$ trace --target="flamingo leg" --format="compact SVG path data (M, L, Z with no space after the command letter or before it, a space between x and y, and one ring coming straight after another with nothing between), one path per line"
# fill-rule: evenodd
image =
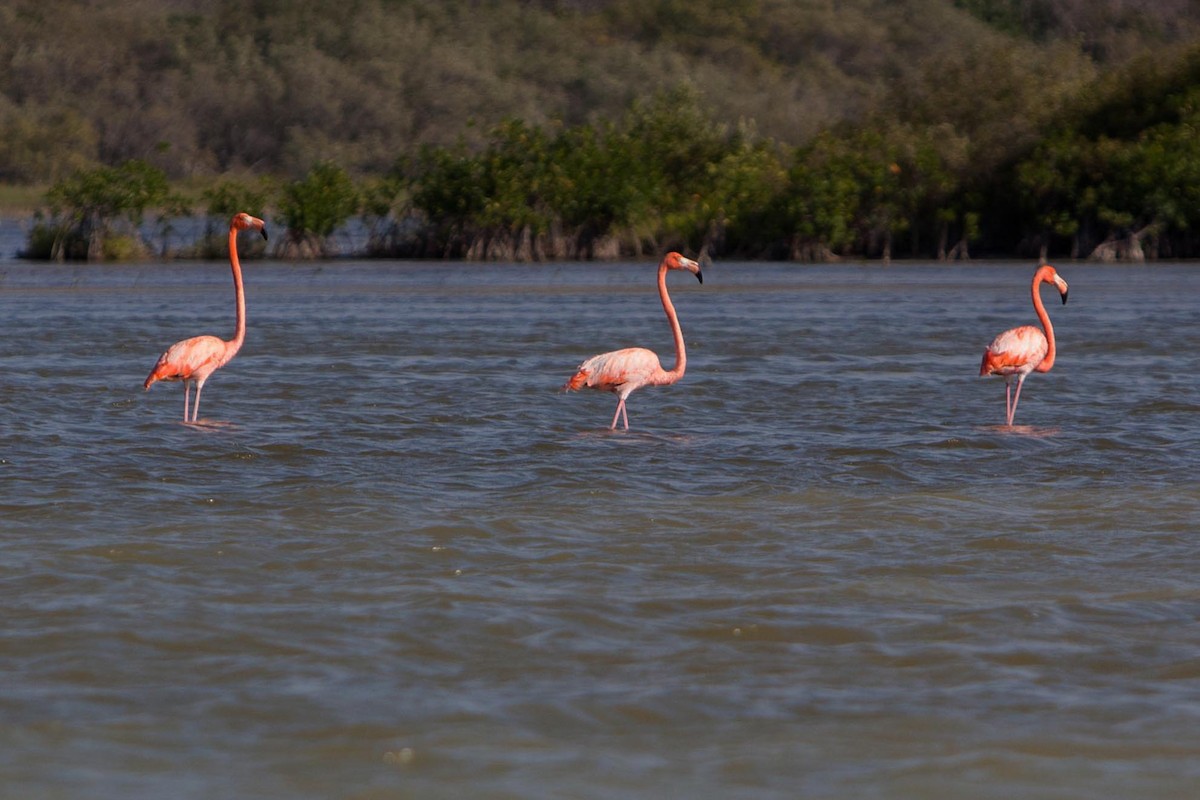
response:
M624 400L622 400L621 405L621 409L623 421L624 428L627 432L629 430L629 426L627 414L627 408L625 404Z
M616 428L617 422L624 409L624 398L620 398L616 408L612 422L610 426L610 430L615 430Z
M183 382L185 393L184 423L188 422L190 407L190 382L186 378Z
M194 423L198 421L198 413L200 402L200 396L203 385L203 381L197 381L197 389L192 417L192 422Z
M1013 417L1012 396L1011 377L1005 380L1006 390L1006 424L1011 426Z
M1012 426L1019 399L1019 397L1025 376L1021 375L1018 379L1017 388L1013 398L1012 407L1008 414L1008 425Z

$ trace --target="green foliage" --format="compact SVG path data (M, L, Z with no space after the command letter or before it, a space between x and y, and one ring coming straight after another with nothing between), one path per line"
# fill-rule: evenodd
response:
M56 243L51 249L52 258L85 258L89 260L126 259L138 254L139 230L148 208L166 206L175 202L164 172L142 161L132 160L114 168L102 167L80 170L51 186L45 197L52 220L46 225L55 232Z
M1033 38L1041 38L1048 34L1054 24L1048 2L1031 2L1019 0L954 0L955 6L963 9L999 30L1016 35L1027 35Z
M546 232L550 223L544 199L548 188L548 156L549 138L543 131L513 118L504 122L495 128L481 161L483 188L486 199L475 221L482 229L513 232L528 228L538 234Z
M166 202L171 189L164 173L143 161L133 160L115 168L101 167L77 171L67 178L54 184L47 193L46 200L55 215L63 214L82 219L89 218L108 224L118 219L124 219L134 225L140 224L147 208L153 204Z
M900 164L902 158L899 143L887 137L883 131L865 129L845 137L831 135L822 136L810 147L799 153L791 174L789 213L795 221L792 251L819 255L823 252L844 253L852 251L890 254L891 238L912 226L913 195L920 190Z
M1086 159L1087 145L1070 133L1043 141L1029 157L1017 166L1016 181L1029 219L1045 232L1059 236L1074 236L1079 229L1077 199L1082 198L1088 182Z
M297 176L318 159L334 160L355 175L384 173L399 155L413 155L423 144L482 146L490 129L507 119L572 126L618 119L633 100L648 101L668 87L690 84L722 125L753 119L761 136L788 146L804 145L818 132L879 110L891 86L923 84L932 64L974 48L1008 50L1024 56L1026 39L1071 56L1074 64L1120 64L1129 54L1196 37L1197 22L1170 3L1143 3L1133 15L1126 0L1070 4L1045 0L940 0L797 2L790 0L602 0L598 2L525 2L521 0L381 0L230 3L139 0L102 4L63 0L9 0L0 13L0 180L53 182L77 168L141 158L178 179L249 169ZM1020 80L1033 91L1058 73L1020 68ZM1026 59L998 62L993 77L1002 78ZM86 42L88 46L63 49L63 42Z
M128 262L144 259L147 255L147 251L144 243L139 236L127 234L118 234L105 237L102 252L102 260L109 262Z
M427 255L482 257L590 257L640 251L644 245L704 247L719 242L729 227L736 227L773 194L784 175L774 148L743 131L731 135L703 114L693 93L682 90L663 94L651 103L636 103L619 122L546 130L512 119L492 128L487 145L476 155L464 148L425 148L418 157L402 167L413 209L427 222Z
M768 209L786 184L787 174L778 149L770 143L758 141L745 133L732 138L724 153L717 159L707 165L705 181L693 190L690 213L682 220L690 248L713 252L744 252L760 255L767 251L774 232L763 225L763 210Z
M641 200L636 187L629 177L636 169L631 153L623 146L626 137L612 125L602 123L595 126L581 126L563 131L554 141L550 154L550 171L554 178L547 201L556 211L564 228L577 232L580 247L587 253L595 242L618 231L631 227L640 209Z
M227 238L228 223L234 214L244 211L263 218L271 200L277 191L271 181L267 179L252 181L230 178L226 178L204 188L199 194L204 207L205 223L203 237L182 252L186 256L210 259L223 258L227 252ZM247 246L249 256L253 256L260 245L256 242Z
M52 257L131 258L152 212L161 230L191 210L165 188L167 177L202 183L214 175L304 176L288 183L226 178L201 193L215 253L230 213L274 209L292 253L327 255L332 234L357 212L367 224L372 254L480 258L609 257L675 248L719 254L808 258L947 254L951 243L1007 254L1063 249L1082 256L1114 238L1142 237L1162 252L1193 255L1200 216L1200 156L1194 132L1200 121L1200 27L1173 4L1067 3L1048 0L847 0L837 3L778 0L606 0L584 3L445 0L355 0L351 7L330 1L87 4L69 0L16 0L0 12L0 181L53 183L28 249ZM60 41L87 41L63 59Z
M1128 148L1113 170L1115 182L1110 198L1105 198L1110 206L1121 205L1133 225L1143 224L1153 226L1160 230L1186 231L1200 222L1200 141L1195 133L1200 123L1200 114L1193 113L1183 124L1157 126L1144 132Z
M483 149L427 147L404 175L413 208L427 224L425 255L496 258L611 255L677 247L698 251L806 258L911 255L965 256L970 242L994 247L997 241L1044 249L1065 242L1073 253L1083 253L1124 230L1142 231L1157 236L1197 224L1200 149L1191 133L1200 122L1200 92L1157 99L1175 116L1127 141L1109 136L1090 138L1057 123L1055 134L1037 133L1029 126L1010 144L1011 169L997 170L976 156L976 142L993 138L990 121L953 114L911 113L911 121L884 118L825 132L806 146L790 150L742 128L731 132L711 118L694 93L682 88L633 105L619 121L545 130L514 119L494 128ZM980 73L972 68L959 92L968 93ZM1013 97L1005 111L1011 114L1031 100Z
M359 196L357 188L345 169L330 162L324 162L314 166L303 179L291 182L284 187L279 203L279 219L286 226L290 242L323 255L328 255L328 238L358 210Z
M406 202L407 194L402 175L399 170L393 169L383 176L366 181L360 188L362 217L368 229L366 254L373 256L408 253L414 249L409 237L413 227L406 218L408 209Z
M210 219L214 218L226 221L235 214L243 211L261 217L265 212L272 189L267 181L247 182L234 179L225 179L203 190L201 196L205 204L205 213Z
M721 128L705 117L695 93L682 87L655 98L653 102L636 102L624 120L622 143L627 153L625 161L631 165L627 178L632 184L640 205L636 211L643 226L653 226L672 239L686 241L699 225L706 229L710 220L699 220L697 206L713 165L717 164L734 144ZM643 230L641 235L648 236L649 231Z
M1016 165L1014 183L1022 198L1028 232L1047 246L1056 237L1071 237L1073 253L1084 254L1105 241L1130 236L1149 237L1169 248L1171 233L1183 236L1200 221L1200 143L1194 133L1200 122L1200 91L1182 76L1195 75L1199 49L1185 55L1174 71L1150 70L1140 64L1127 75L1125 82L1102 81L1092 93L1093 108L1042 141ZM1120 104L1129 102L1127 115L1105 115ZM1151 85L1158 87L1156 93L1141 97L1137 91ZM1131 127L1128 116L1136 117L1151 124Z
M425 146L415 159L407 160L400 166L412 197L413 208L424 217L426 243L422 248L425 254L436 257L461 257L465 252L469 240L474 234L475 226L487 202L483 179L483 163L468 154L463 147L445 148Z
M1119 58L1127 54L1132 43L1142 37L1162 42L1183 41L1194 38L1183 18L1188 16L1187 4L1165 3L1131 3L1126 0L1090 0L1086 2L1063 2L1059 0L953 0L954 6L971 14L995 29L1014 36L1021 36L1040 43L1058 38L1073 38L1088 54L1101 59Z
M97 135L92 125L75 110L62 107L49 110L27 108L13 109L7 114L0 112L0 180L17 183L26 183L44 180L54 181L94 163L97 153Z

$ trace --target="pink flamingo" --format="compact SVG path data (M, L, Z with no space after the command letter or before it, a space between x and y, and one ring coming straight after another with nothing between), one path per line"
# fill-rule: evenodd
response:
M260 231L265 240L268 236L263 220L242 212L232 216L229 234L229 251L236 298L236 322L234 338L228 342L210 334L178 341L161 355L145 381L144 386L147 391L155 381L182 381L185 389L184 423L189 422L189 397L191 382L196 384L195 403L190 422L197 423L201 391L209 376L232 359L242 347L245 337L245 300L240 263L237 251L237 235L239 231L252 228Z
M626 407L626 400L633 391L647 385L670 385L681 379L685 373L687 360L684 339L675 309L667 292L666 277L668 270L683 269L694 273L699 281L704 283L699 263L676 252L669 252L662 260L658 269L658 292L674 336L676 364L672 370L664 370L657 355L653 351L643 348L628 348L593 356L582 363L575 374L564 385L564 390L577 390L584 387L616 393L619 399L610 429L615 430L618 418L623 418L625 431L629 429Z
M1008 426L1012 426L1023 382L1030 372L1049 372L1055 362L1056 348L1053 327L1039 295L1040 283L1051 283L1059 290L1064 306L1068 297L1068 285L1051 265L1043 265L1035 273L1032 283L1032 298L1035 311L1045 331L1031 325L1021 326L1000 333L984 351L980 371L980 377L992 375L1004 377L1006 384L1006 421ZM1011 385L1014 375L1017 379L1017 388L1014 396Z

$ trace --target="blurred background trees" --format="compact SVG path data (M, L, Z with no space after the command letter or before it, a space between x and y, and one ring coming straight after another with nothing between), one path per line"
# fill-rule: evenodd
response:
M35 255L50 259L128 260L142 256L144 245L139 232L148 208L173 209L179 201L172 193L164 172L141 161L129 160L117 167L101 167L79 170L53 185L46 196L50 219L35 226L32 242L45 251Z
M612 257L677 247L723 255L778 258L1023 256L1174 257L1196 255L1197 98L1200 91L1200 0L846 0L838 3L786 0L348 0L131 0L117 5L65 0L11 0L0 11L0 183L48 187L41 233L74 225L88 243L29 248L63 257L112 255L99 242L138 217L185 209L178 192L153 199L137 214L102 198L115 170L150 171L191 198L191 209L215 218L232 199L261 206L287 227L289 252L328 256L331 231L354 215L368 225L371 254L499 259Z

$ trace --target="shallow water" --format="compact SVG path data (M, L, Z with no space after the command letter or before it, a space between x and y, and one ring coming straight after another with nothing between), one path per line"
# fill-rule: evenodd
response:
M1200 776L1200 600L1198 582L1200 355L1195 345L1200 271L1190 266L1058 265L1072 287L1068 306L1043 290L1060 342L1055 370L1028 379L1013 430L1003 429L1004 383L976 378L983 346L1003 328L1035 322L1028 295L1032 264L822 266L715 263L701 286L683 273L669 276L689 348L689 370L679 385L636 392L629 401L630 432L608 432L615 398L557 391L581 359L635 343L670 358L671 338L654 292L654 265L247 264L250 330L245 350L206 385L199 426L183 426L179 385L140 386L164 347L196 333L233 334L228 266L53 267L0 263L0 675L0 782L6 796L36 798L566 797L1171 798L1190 796Z

